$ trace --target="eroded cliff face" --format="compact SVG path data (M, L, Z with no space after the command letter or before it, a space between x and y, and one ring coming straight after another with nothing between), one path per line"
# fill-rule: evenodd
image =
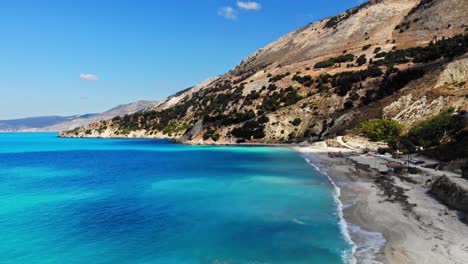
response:
M433 70L419 80L409 84L398 96L394 101L390 103L382 109L382 116L385 118L394 119L404 124L408 127L419 121L429 118L449 107L453 107L457 109L466 107L468 103L466 96L468 93L468 87L466 83L468 79L468 58L464 56L460 58L443 65L434 65Z
M392 118L409 125L434 115L449 106L462 107L467 105L467 61L466 56L467 36L455 36L468 30L468 6L464 0L375 0L333 17L316 22L288 34L277 41L256 52L227 74L210 79L192 88L179 92L149 111L94 124L63 133L62 136L77 137L145 137L178 139L185 143L198 144L218 144L242 142L263 143L314 141L344 133L362 121L372 118Z

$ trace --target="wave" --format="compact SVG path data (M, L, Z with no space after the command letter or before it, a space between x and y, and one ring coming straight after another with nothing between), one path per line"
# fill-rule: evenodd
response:
M334 189L334 200L337 207L337 211L339 219L339 223L342 235L345 239L348 244L351 245L351 250L345 250L342 254L343 262L351 264L355 264L357 263L355 255L357 249L357 245L352 241L350 233L348 231L348 225L344 218L343 211L343 204L340 199L341 194L341 190L335 183L331 177L317 165L315 164L309 159L303 155L304 158L308 164L309 164L316 170L323 175L325 175Z
M371 264L379 264L382 262L375 260L375 256L377 256L386 243L386 241L382 234L377 232L372 232L361 229L358 225L350 225L349 228L350 232L356 237L363 238L363 241L358 243L358 247L354 255L359 258L362 263Z
M320 173L328 178L335 191L335 195L334 198L338 208L338 214L339 214L341 230L344 237L351 246L352 244L352 250L343 252L343 259L345 263L356 264L359 258L360 263L371 264L378 264L382 263L375 259L385 245L386 241L382 234L378 232L372 232L361 229L360 227L356 225L348 224L344 218L343 214L343 210L352 206L358 202L359 197L347 202L345 205L340 201L341 190L330 176L318 165L320 161L312 156L307 156L307 153L301 153L301 154L307 162L311 166ZM351 234L359 240L357 244L351 239ZM347 185L343 181L342 185Z

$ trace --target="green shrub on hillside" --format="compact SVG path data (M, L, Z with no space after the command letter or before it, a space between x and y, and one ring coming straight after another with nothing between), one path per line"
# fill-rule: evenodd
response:
M314 68L318 69L319 68L325 68L333 66L336 63L351 62L354 60L355 56L352 54L346 54L330 58L326 60L322 61L319 62L314 65Z
M298 82L305 86L310 87L311 87L314 82L314 81L310 75L306 75L301 77L302 76L296 75L291 79Z
M290 72L286 72L288 73L281 74L274 76L269 79L269 82L272 83L279 81L286 77L290 75Z
M368 44L362 47L362 51L364 51L368 49L373 45L370 44Z
M386 119L371 119L364 122L359 125L354 129L356 133L361 133L373 141L379 141L392 142L397 141L402 131L403 127L401 124L394 120Z
M366 56L365 54L361 54L363 55L359 56L356 62L358 65L359 66L361 66L367 62Z
M468 50L468 34L460 35L462 34L449 38L440 40L436 42L431 42L428 46L422 47L414 47L406 49L398 49L390 51L386 53L379 53L377 57L383 57L383 59L373 62L377 65L387 65L400 64L410 62L411 58L414 63L428 63L443 58L453 58L465 54Z
M265 126L256 121L247 121L243 126L236 128L234 128L231 132L232 135L238 138L242 138L247 140L251 140L252 138L256 139L260 139L265 137L265 133L264 130Z
M303 97L298 94L296 89L293 87L289 87L285 89L282 89L278 92L268 93L266 97L264 98L262 106L262 110L266 112L273 112L283 107L286 107L294 104L303 99Z
M338 73L333 76L331 81L332 87L336 87L336 93L340 96L345 96L352 88L354 84L361 82L369 78L373 78L381 76L383 73L381 69L377 66L371 65L366 70L362 70L354 72L344 72Z
M416 146L420 146L425 148L437 146L441 144L444 138L452 133L452 132L461 130L464 126L463 119L456 115L453 115L453 107L443 111L439 114L428 120L422 122L412 127L405 137L413 144Z

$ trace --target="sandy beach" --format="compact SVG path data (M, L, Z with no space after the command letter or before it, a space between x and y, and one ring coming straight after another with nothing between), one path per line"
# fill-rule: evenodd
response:
M450 209L438 201L428 193L429 187L427 180L443 175L458 177L453 173L422 168L422 172L401 177L390 175L383 175L378 172L383 170L386 163L393 161L391 157L380 155L360 154L356 149L344 148L333 148L318 145L314 147L293 147L332 178L341 191L340 199L343 204L343 212L351 238L357 246L355 257L358 263L388 263L392 264L417 263L425 264L450 263L465 263L468 259L468 226L460 220L459 212ZM344 154L337 157L330 157L328 153L340 153Z

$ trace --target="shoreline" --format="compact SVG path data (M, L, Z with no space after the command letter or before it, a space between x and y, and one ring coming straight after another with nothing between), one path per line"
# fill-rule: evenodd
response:
M411 263L426 263L430 264L443 263L464 263L468 257L468 228L459 218L457 211L448 208L432 197L427 194L427 187L423 185L426 174L411 176L415 178L415 183L406 181L395 176L394 182L384 179L377 171L382 165L384 158L354 154L352 150L340 148L295 146L290 148L297 152L312 164L319 167L319 171L329 177L340 190L339 198L343 206L342 214L347 224L347 231L356 247L354 257L357 263L373 264L378 263L400 264ZM329 157L328 152L343 153L343 157ZM370 165L368 170L363 165Z
M337 212L340 220L339 224L341 228L342 235L345 239L348 244L352 247L350 252L347 251L343 252L343 259L346 263L355 264L358 262L355 256L358 246L352 237L351 234L349 225L344 216L344 204L341 197L341 188L337 186L334 180L330 177L326 171L324 171L319 160L312 156L308 155L304 153L299 153L306 161L312 167L318 172L327 178L331 185L333 186L335 194L334 195L335 202L337 206Z
M352 247L351 255L349 255L343 260L347 263L357 264L355 263L381 263L379 262L374 262L374 256L381 252L382 246L379 246L376 250L375 254L363 254L359 251L362 244L366 244L368 243L372 245L375 241L371 241L361 236L357 232L353 232L353 230L363 230L357 225L355 225L349 221L349 216L345 214L346 210L359 202L358 199L354 199L346 196L350 193L346 189L345 191L344 179L338 178L343 172L338 173L334 170L331 170L327 163L324 162L324 158L315 153L305 152L299 147L291 147L290 149L296 152L303 157L310 166L329 180L330 184L334 187L335 191L334 198L335 196L337 207L337 212L340 219L340 225L342 229L343 236ZM366 262L366 260L371 260L373 261ZM342 253L346 255L346 251Z

